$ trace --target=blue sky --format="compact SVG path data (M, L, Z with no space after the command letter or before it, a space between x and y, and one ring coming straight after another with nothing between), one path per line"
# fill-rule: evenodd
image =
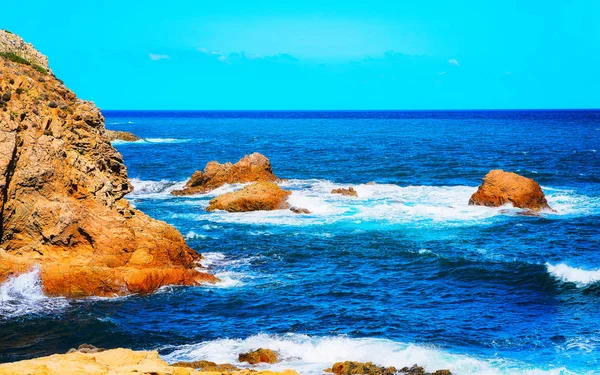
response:
M95 101L102 109L486 109L509 108L600 108L600 0L413 1L312 1L227 1L45 1L3 2L0 26L20 35L48 56L55 73L82 98Z

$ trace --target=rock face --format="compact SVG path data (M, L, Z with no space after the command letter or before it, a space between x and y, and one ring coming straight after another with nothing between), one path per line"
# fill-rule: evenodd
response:
M272 350L260 348L256 350L246 353L239 354L238 358L239 362L246 362L252 364L266 363L273 364L278 362L279 360L277 353Z
M60 354L12 363L0 364L0 375L78 375L82 374L91 375L140 375L144 374L165 375L215 375L219 374L244 375L298 375L296 371L288 370L280 372L231 369L211 369L198 371L190 367L182 367L168 364L160 358L157 351L134 351L127 349L114 349L95 353L85 353L77 352L66 354Z
M170 284L188 285L216 281L214 276L196 271L201 256L187 246L181 234L168 224L153 219L132 207L123 196L132 190L122 158L106 138L103 117L93 103L80 100L56 78L31 66L0 57L0 213L0 281L38 266L46 294L77 297L94 295L109 296L151 292L163 285Z
M47 71L51 73L48 63L47 57L35 49L31 44L24 41L18 36L6 30L0 30L0 53L9 54L13 54L25 60L31 64L44 68Z
M511 203L514 207L528 209L535 211L546 209L551 210L542 191L540 185L533 180L514 173L508 172L501 170L492 170L483 178L483 182L469 200L469 205L479 205L496 207Z
M179 362L172 364L172 366L179 367L187 367L197 369L202 371L219 372L230 372L242 370L237 367L230 364L218 364L214 362L203 360L199 361L187 362Z
M128 142L132 142L140 140L141 139L134 134L130 132L122 131L117 131L105 130L105 135L109 140L110 141L120 140Z
M330 369L326 369L325 372L333 373L336 375L410 375L451 375L450 370L438 370L432 373L426 372L424 368L416 365L409 367L405 367L399 370L394 367L388 367L378 366L370 362L363 363L351 361L347 361L343 362L337 362Z
M339 194L347 196L351 196L358 197L358 195L354 188L352 187L348 187L350 188L342 188L334 189L330 192L333 194Z
M180 190L173 190L172 195L189 195L193 194L206 193L219 187L225 184L254 182L265 181L276 181L277 177L273 173L271 164L268 158L258 152L244 157L234 164L229 163L221 164L215 161L209 162L203 171L196 171L187 182L184 189Z
M209 203L207 211L222 210L232 212L242 212L262 210L271 210L284 209L288 208L287 199L291 192L282 189L276 184L272 182L259 182L247 186L240 190L233 192L224 194L213 199Z

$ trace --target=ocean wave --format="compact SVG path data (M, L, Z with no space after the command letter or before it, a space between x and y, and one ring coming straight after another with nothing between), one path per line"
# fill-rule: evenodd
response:
M248 266L252 261L258 257L253 257L242 259L230 259L225 254L218 252L201 253L203 258L199 263L204 267L201 271L207 271L213 274L221 280L220 282L214 285L205 285L202 287L211 288L233 288L246 285L248 281L257 278L249 271Z
M553 265L550 263L546 263L546 267L549 274L561 282L572 283L579 287L585 287L600 282L600 270L585 270L569 266L564 263Z
M114 145L118 145L139 144L146 144L169 143L185 143L190 141L190 139L167 138L145 138L134 141L113 140L111 143Z
M60 297L48 297L44 295L38 268L35 268L30 271L10 278L0 285L0 319L4 318L8 319L30 314L37 314L54 313L59 312L67 307L69 303L67 299Z
M171 197L170 193L174 190L183 188L185 184L185 181L177 181L161 180L159 181L143 180L137 178L133 178L129 180L134 189L133 192L128 195L128 197L137 198L166 198Z
M345 336L317 337L290 333L283 335L274 335L260 334L244 339L222 339L174 347L166 347L162 350L170 353L162 356L167 362L206 360L222 363L232 363L242 367L248 366L238 362L238 354L260 348L268 348L279 352L282 362L272 365L261 365L253 368L268 368L276 371L280 371L291 368L304 375L319 375L335 362L349 360L364 362L370 361L379 365L400 368L417 364L424 367L428 372L440 369L449 369L454 375L488 375L549 374L559 375L572 373L563 368L555 369L542 369L514 361L496 359L485 359L459 354L451 353L434 347L396 342L384 339L364 338L350 338Z

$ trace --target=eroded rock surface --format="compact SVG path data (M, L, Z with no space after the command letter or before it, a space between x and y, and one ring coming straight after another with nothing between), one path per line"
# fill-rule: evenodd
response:
M184 189L172 191L172 195L189 195L193 194L206 193L219 187L225 184L242 183L265 181L277 181L278 179L273 173L271 164L268 158L258 152L244 157L234 164L229 163L221 164L215 161L209 162L203 171L196 171L187 182Z
M329 372L338 375L452 375L449 370L438 370L432 373L426 372L423 367L416 365L399 369L392 366L390 367L379 366L369 362L364 363L352 361L347 361L343 362L338 362L333 365L332 368L326 369L325 372Z
M119 131L105 130L105 136L111 141L119 140L129 142L134 142L139 140L141 139L134 134L130 132L123 131Z
M51 73L48 63L47 57L35 49L33 45L24 41L23 39L7 30L0 30L0 53L13 54L28 62L28 63L42 68Z
M241 362L246 362L250 364L255 364L264 363L273 364L278 362L279 360L277 353L269 349L259 348L259 349L245 353L239 354L238 360Z
M353 187L348 187L350 188L342 188L334 189L330 192L333 194L339 194L347 196L351 196L358 197L358 195L356 191Z
M278 185L273 182L259 182L246 186L238 191L227 193L212 199L209 203L207 211L222 210L232 212L242 212L264 210L273 210L290 208L286 200L292 192L281 189Z
M540 185L532 179L510 172L506 172L502 170L492 170L483 178L483 182L469 200L469 205L479 205L497 207L510 203L515 207L527 209L534 211L545 210L543 209L552 210L548 204Z
M165 222L155 220L133 208L124 197L131 190L122 156L112 147L105 134L104 119L99 109L92 103L80 100L56 78L31 66L0 57L0 217L0 281L39 266L45 294L77 297L94 295L107 296L152 292L163 285L172 284L188 285L216 281L215 277L196 270L201 256L187 246L181 234Z
M127 349L113 349L95 353L87 353L75 352L67 354L60 354L12 363L0 364L0 375L79 375L83 374L90 375L178 375L215 375L219 374L238 375L298 375L296 371L286 370L281 372L228 369L218 370L196 370L191 367L184 367L168 364L160 358L157 351L134 351Z

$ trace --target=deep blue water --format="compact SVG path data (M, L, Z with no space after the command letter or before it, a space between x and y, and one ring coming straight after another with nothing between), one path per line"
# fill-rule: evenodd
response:
M600 373L600 150L600 111L440 112L159 112L105 111L108 129L131 131L146 140L133 143L114 143L124 157L135 191L128 198L139 209L180 229L191 247L205 255L205 265L224 281L218 286L164 288L158 294L114 299L48 300L36 294L35 276L0 287L0 294L21 293L24 300L5 310L0 322L0 362L59 352L84 342L103 347L157 348L166 359L206 359L234 362L239 350L262 346L277 349L285 356L283 367L295 367L305 373L316 373L337 360L367 360L400 366L419 362L432 370L448 366L456 374L535 373L536 369L558 373ZM211 197L240 187L231 185L204 196L174 197L168 193L211 160L234 162L251 152L260 152L270 158L276 175L290 179L281 186L292 191L291 203L312 210L312 215L296 215L288 211L244 213L204 212ZM519 173L540 182L555 213L533 217L519 216L516 209L467 206L468 200L488 170L498 168ZM341 186L355 186L359 199L330 195L330 189Z

